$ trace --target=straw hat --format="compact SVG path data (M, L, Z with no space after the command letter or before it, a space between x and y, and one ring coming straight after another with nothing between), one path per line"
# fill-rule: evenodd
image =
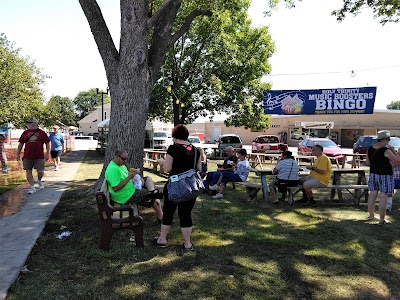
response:
M390 138L391 134L390 136L390 131L384 130L380 131L378 133L377 139L379 140L387 138Z

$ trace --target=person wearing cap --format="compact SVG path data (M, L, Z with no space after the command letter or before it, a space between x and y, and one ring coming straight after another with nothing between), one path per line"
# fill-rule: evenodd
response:
M392 145L389 144L390 138L390 132L386 130L378 131L377 139L377 143L368 148L366 160L366 164L370 166L370 172L368 182L369 195L368 202L369 220L375 220L375 205L378 192L380 192L379 211L379 223L380 225L391 223L385 220L386 213L387 199L393 195L394 189L393 169L391 163L396 165L400 164L400 159L396 153Z
M49 137L51 144L51 152L50 150L51 157L54 163L55 169L53 170L58 171L61 157L64 151L64 140L63 136L59 131L59 127L58 125L54 125L53 127L53 131L54 132L50 133Z
M271 200L273 204L278 204L279 202L276 195L276 187L278 187L278 192L282 192L283 197L279 200L285 200L287 189L279 187L279 183L283 183L290 187L299 185L299 166L297 162L292 155L292 152L286 150L281 153L280 159L274 169L272 173L278 177L270 183Z
M42 178L44 174L45 161L49 159L50 147L50 141L46 133L38 127L38 120L34 117L29 117L27 120L27 127L28 129L24 131L19 139L19 144L17 150L16 157L17 161L20 161L20 152L25 144L23 158L22 158L24 170L26 170L26 176L30 186L27 194L32 194L36 192L36 188L35 188L32 170L35 168L38 174L38 181L37 181L39 189L44 189L44 186L42 182ZM47 145L46 146L46 153L44 154L43 148L43 144Z
M7 157L5 147L5 143L7 138L8 132L7 124L3 124L0 128L0 157L2 168L2 173L4 174L8 174L8 168Z

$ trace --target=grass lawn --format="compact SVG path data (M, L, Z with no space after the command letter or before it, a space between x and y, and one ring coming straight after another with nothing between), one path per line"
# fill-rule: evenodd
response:
M23 274L12 287L6 299L212 299L400 299L400 260L399 213L397 209L388 217L394 224L382 226L366 220L367 215L365 203L357 207L320 201L317 208L307 208L267 205L261 200L251 204L246 202L244 188L238 185L234 191L228 186L225 199L212 200L210 196L203 195L196 204L193 213L194 223L192 240L196 250L193 254L180 252L181 238L177 216L169 237L169 249L157 249L151 245L151 241L160 231L152 208L140 211L145 220L145 249L139 249L130 241L131 233L127 231L117 232L112 239L112 251L105 252L98 249L99 227L94 195L85 195L85 191L98 176L102 166L102 158L94 152L89 152L69 190L64 193L27 261L27 266L31 273ZM63 224L73 234L61 240L55 238ZM321 193L316 196L316 200L323 200L326 195ZM157 181L166 179L150 174Z
M8 163L9 174L0 174L0 195L10 190L11 190L25 182L26 182L26 177L25 172L20 165L19 166L16 160L9 160Z

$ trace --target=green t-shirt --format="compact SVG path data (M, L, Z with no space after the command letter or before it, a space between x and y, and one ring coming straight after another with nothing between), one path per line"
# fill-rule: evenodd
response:
M122 181L127 178L129 173L127 168L125 165L119 166L113 161L111 161L108 166L105 173L105 177L107 181L111 198L116 202L120 204L124 204L131 198L135 191L135 187L133 181L130 180L122 189L116 192L113 191L112 188L118 185Z

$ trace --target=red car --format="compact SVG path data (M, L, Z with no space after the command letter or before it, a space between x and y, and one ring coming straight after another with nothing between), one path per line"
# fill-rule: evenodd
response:
M306 155L310 154L312 150L312 146L318 144L322 146L323 148L323 152L326 156L330 157L334 157L338 159L339 161L343 160L342 149L335 143L331 140L327 138L309 138L304 140L298 144L298 154L301 155Z
M255 153L259 152L262 153L280 153L283 151L288 150L288 145L281 142L278 136L272 135L261 135L256 137L252 144L252 152Z

